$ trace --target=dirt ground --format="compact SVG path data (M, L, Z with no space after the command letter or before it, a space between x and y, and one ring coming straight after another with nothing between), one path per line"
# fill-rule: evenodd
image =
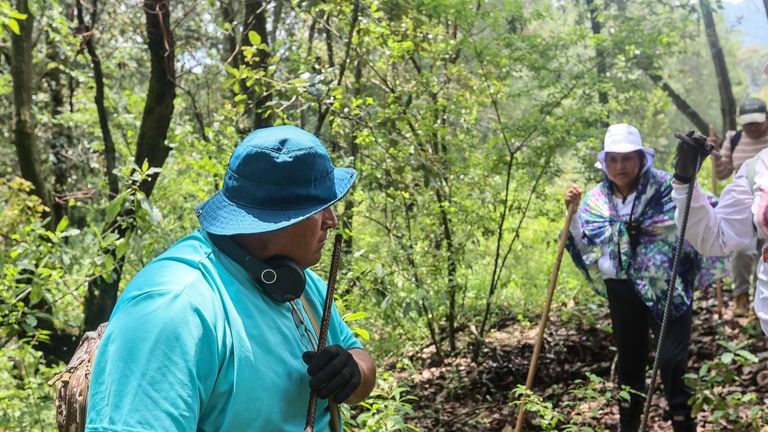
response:
M409 392L418 398L413 407L417 415L407 422L425 431L490 431L513 432L518 410L512 403L515 398L511 392L517 385L525 382L536 336L537 322L527 325L509 321L499 323L496 329L489 333L476 365L471 359L471 353L451 358L441 363L436 360L433 349L427 349L415 357L419 373L409 378L415 384ZM606 304L583 306L567 305L554 311L547 329L534 383L534 393L541 396L570 421L578 424L577 430L618 430L618 409L613 399L615 376L615 351L612 345ZM715 300L696 300L689 367L689 372L698 371L703 362L711 360L723 352L716 339L732 341L746 341L745 349L759 357L759 363L746 367L736 366L742 384L725 391L752 391L758 394L763 409L768 409L768 346L753 316L735 317L726 302L722 317L717 317ZM670 423L663 419L665 403L660 385L657 385L647 431L671 431ZM597 397L571 392L577 385L576 380L586 380L588 372L606 381L592 388L599 393ZM699 431L719 431L733 429L721 424L713 424L708 412L700 412L697 417ZM531 422L536 415L528 413L524 430L542 430Z

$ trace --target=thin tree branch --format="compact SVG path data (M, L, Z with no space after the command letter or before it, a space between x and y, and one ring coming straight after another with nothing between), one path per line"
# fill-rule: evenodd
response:
M82 42L90 56L94 75L95 91L94 102L96 106L102 137L104 142L105 174L108 184L109 196L110 200L119 194L118 178L114 171L116 167L116 151L109 123L109 117L105 104L104 77L101 65L101 60L95 48L93 39L95 22L98 18L98 0L92 0L92 10L89 25L85 21L81 0L76 0L75 5L79 28L77 34L82 38Z

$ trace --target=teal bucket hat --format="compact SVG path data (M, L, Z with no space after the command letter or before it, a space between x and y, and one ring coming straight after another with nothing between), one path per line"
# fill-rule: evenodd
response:
M333 204L345 196L353 184L357 174L353 168L335 168L325 148L318 138L312 134L294 126L278 126L256 130L248 135L235 149L229 161L222 189L196 208L196 215L202 228L209 233L224 235L259 233L277 230L296 223Z

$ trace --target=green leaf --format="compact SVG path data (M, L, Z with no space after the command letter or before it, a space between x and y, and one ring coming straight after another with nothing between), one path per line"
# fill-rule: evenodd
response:
M757 356L750 352L745 350L738 350L736 353L743 358L747 360L752 363L757 363L759 360Z
M370 340L370 335L368 331L364 329L354 327L356 328L352 328L352 331L356 334L360 336L363 340Z
M59 222L55 230L55 232L60 233L68 226L69 222L67 216L64 216Z
M237 78L239 78L240 74L240 73L239 69L231 66L227 64L225 64L224 67L227 72Z
M727 353L723 353L720 358L722 363L729 364L733 361L734 357L734 353L732 352L725 352Z
M108 206L106 210L105 223L109 224L113 221L121 209L124 202L128 194L127 191L122 193L113 199Z
M162 214L144 195L140 195L138 198L141 206L147 213L151 222L154 224L159 224L162 220Z
M115 251L115 257L120 258L124 256L127 248L128 242L123 238L116 240Z
M360 311L361 312L357 312L346 314L342 317L345 322L349 322L365 318L368 316L368 313Z
M252 46L257 46L261 44L261 38L259 34L257 32L253 31L249 31L248 34L248 38Z
M12 11L8 11L8 17L17 20L24 20L27 18L27 14L24 14L19 12L15 10L10 10Z
M17 35L21 35L20 27L18 23L15 19L10 18L9 20L8 18L7 24L11 30L11 31Z
M34 304L42 300L43 296L43 291L42 287L36 284L31 287L30 294L30 300L31 304Z
M38 322L37 318L33 315L29 314L25 316L25 321L27 325L30 329L34 329L36 326Z

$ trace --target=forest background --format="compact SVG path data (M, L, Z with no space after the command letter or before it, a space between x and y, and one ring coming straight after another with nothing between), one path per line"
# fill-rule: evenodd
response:
M347 412L349 429L370 431L414 429L410 376L418 371L415 354L429 347L433 362L463 356L476 360L488 334L499 321L534 322L541 310L564 213L561 194L571 182L587 188L601 178L593 164L607 124L626 121L640 128L646 145L657 150L657 167L671 169L675 132L735 129L735 105L747 95L768 96L762 66L768 59L766 47L742 47L723 14L721 1L629 0L0 0L0 329L0 430L54 430L53 390L46 382L66 365L81 334L106 321L121 289L144 264L198 225L192 208L218 190L231 149L252 129L275 124L295 124L320 136L338 166L354 166L361 174L352 194L336 207L345 241L337 304L380 366L378 391L364 405ZM588 305L584 313L604 307L572 265L565 262L556 293L555 305ZM326 275L328 253L316 270Z

